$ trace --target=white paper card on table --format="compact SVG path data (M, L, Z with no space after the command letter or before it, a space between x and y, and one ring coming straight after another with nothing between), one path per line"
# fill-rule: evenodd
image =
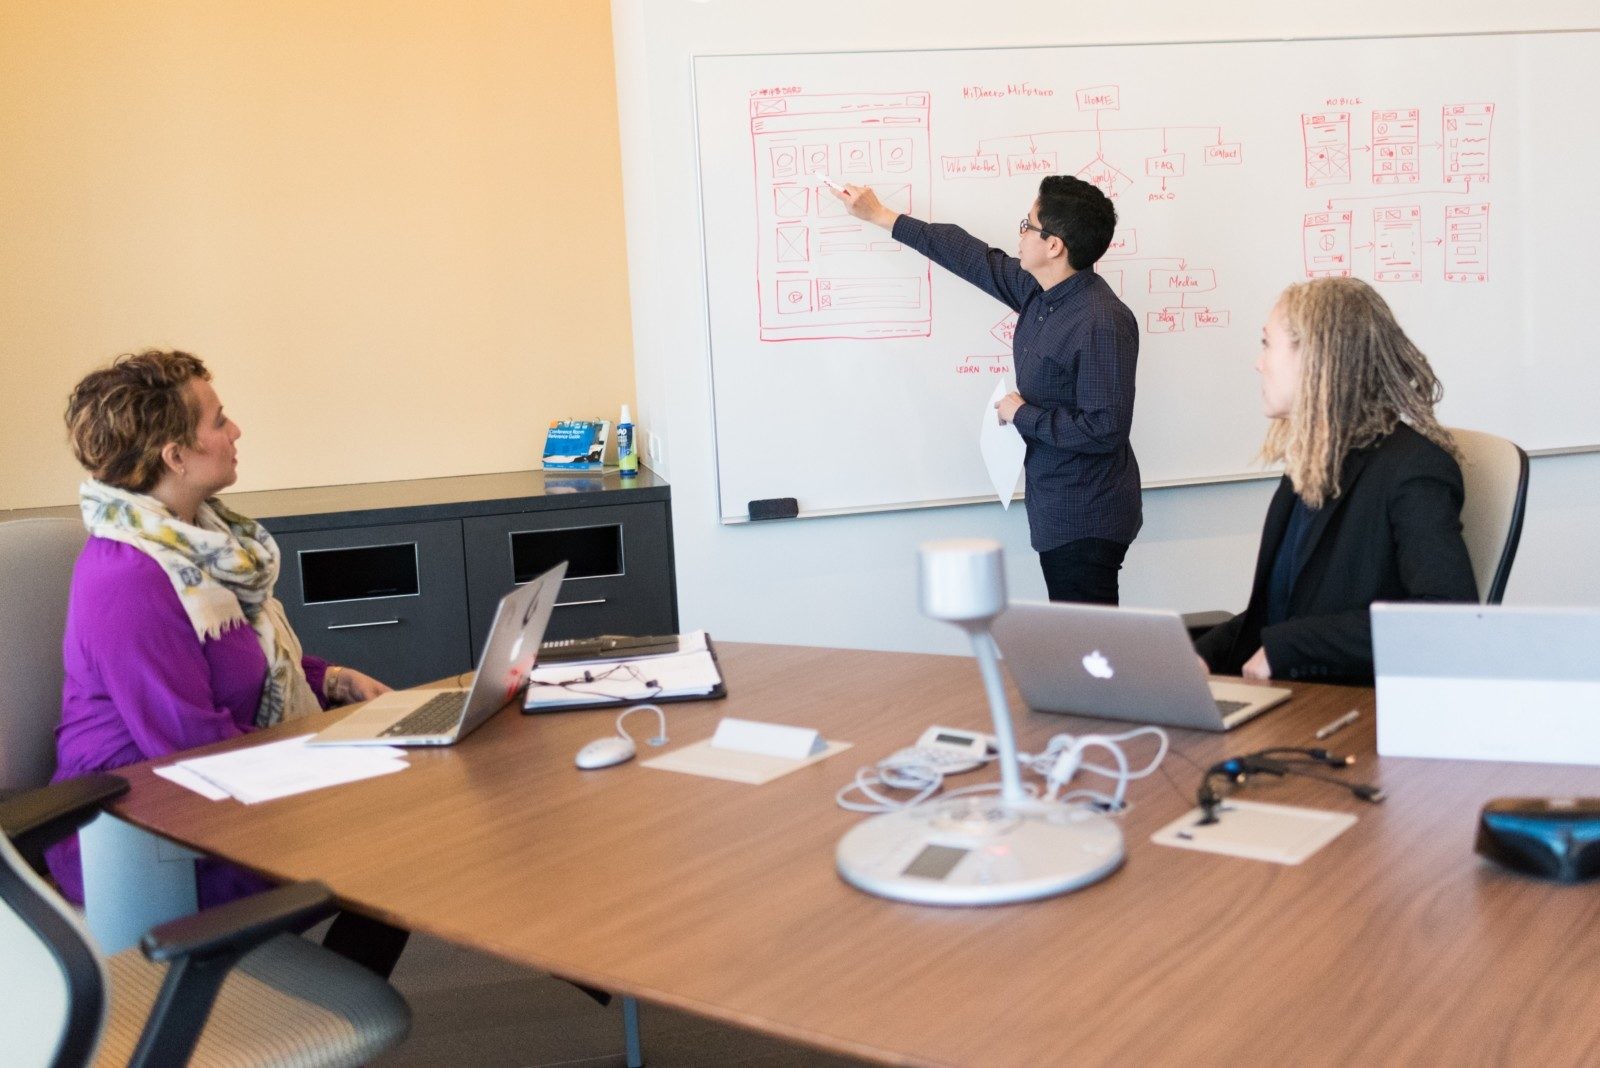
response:
M818 731L813 729L724 717L720 722L710 744L719 749L766 755L791 760L801 760L824 751L827 744Z
M697 775L754 785L760 785L849 749L852 743L836 741L827 742L821 751L801 759L795 759L716 747L710 738L642 762L644 767Z
M200 794L210 800L225 800L232 796L227 791L214 785L192 771L177 765L169 765L153 769L154 773L176 784Z
M1154 833L1150 839L1157 844L1291 865L1301 863L1357 822L1356 816L1345 813L1232 799L1228 799L1219 806L1217 823L1202 824L1203 812L1196 808Z
M282 741L177 762L174 766L219 788L243 803L249 804L406 770L405 751L394 747L307 747L310 734Z
M994 404L1013 391L1008 379L1000 379L980 417L979 446L990 481L1003 507L1009 510L1024 464L1026 445L1014 424L1001 424Z

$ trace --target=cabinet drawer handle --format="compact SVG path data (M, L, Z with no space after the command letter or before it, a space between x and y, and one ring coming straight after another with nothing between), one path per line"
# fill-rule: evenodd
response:
M352 629L393 625L400 623L400 618L374 621L339 624L329 624L326 629L331 630Z
M558 608L563 607L569 607L604 604L607 599L603 598L595 599L561 602L557 602L554 607Z

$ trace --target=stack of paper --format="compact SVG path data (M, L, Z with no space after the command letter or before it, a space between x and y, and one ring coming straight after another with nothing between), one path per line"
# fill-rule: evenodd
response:
M531 674L523 707L532 710L588 704L601 704L710 695L722 682L721 675L710 648L704 629L682 636L678 652L623 660L564 662L536 668Z
M309 735L283 741L186 760L153 770L159 775L217 801L231 796L246 805L400 771L408 767L403 749L388 746L308 747Z

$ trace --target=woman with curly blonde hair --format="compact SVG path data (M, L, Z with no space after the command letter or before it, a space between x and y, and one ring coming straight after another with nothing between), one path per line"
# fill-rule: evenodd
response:
M1251 596L1244 612L1200 637L1197 651L1213 672L1254 677L1371 683L1372 665L1369 608L1374 601L1477 601L1477 589L1460 528L1463 487L1455 446L1432 412L1443 391L1426 358L1401 329L1383 298L1367 284L1354 278L1324 278L1291 286L1282 293L1264 328L1258 360L1264 413L1272 420L1261 454L1267 462L1282 462L1285 473L1267 513Z

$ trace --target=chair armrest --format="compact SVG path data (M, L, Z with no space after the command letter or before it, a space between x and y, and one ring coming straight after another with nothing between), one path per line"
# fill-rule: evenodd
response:
M301 930L336 910L330 889L320 882L305 882L282 887L164 924L146 933L139 946L149 960L169 964L140 1038L128 1062L130 1068L152 1068L188 1064L226 975L240 959L257 946L283 932Z
M183 956L201 959L226 955L239 956L284 931L301 931L338 910L331 890L321 882L311 881L288 885L159 925L145 934L139 946L146 957L155 962L166 962Z
M106 774L93 774L14 794L0 801L0 833L4 833L23 854L42 849L78 830L100 812L105 803L126 793L130 786L122 777Z
M1209 610L1200 612L1184 613L1181 618L1191 640L1196 639L1212 628L1228 621L1233 618L1233 614L1225 611L1217 610Z

